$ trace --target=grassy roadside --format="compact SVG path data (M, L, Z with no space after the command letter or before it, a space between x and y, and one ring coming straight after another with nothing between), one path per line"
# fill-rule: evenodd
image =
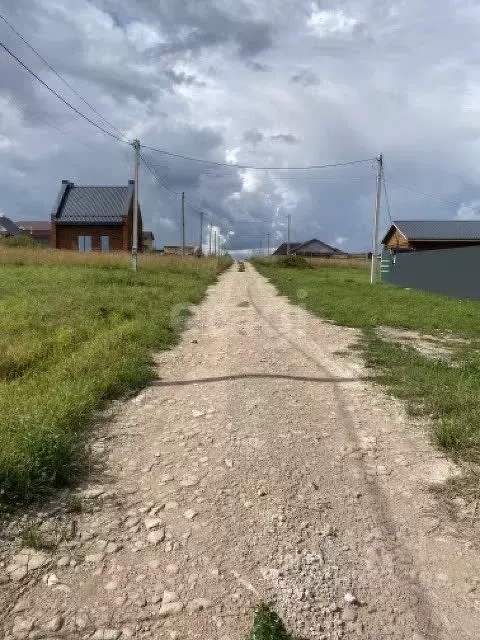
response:
M360 328L363 336L360 345L367 363L378 375L379 381L386 385L393 394L407 401L407 407L412 414L425 416L431 419L433 437L437 444L459 461L480 463L480 317L480 303L450 299L443 296L404 290L381 284L370 286L368 270L337 266L312 269L280 268L265 260L257 260L253 263L259 271L271 280L281 293L319 315L342 325ZM399 340L386 338L377 332L376 327L388 327L411 330L427 335L434 341L432 352L439 351L445 340L449 340L449 357L428 357L415 348L415 339L409 344Z
M166 349L176 341L189 305L200 302L208 286L229 263L225 260L203 259L168 260L151 256L141 256L138 274L130 272L128 255L78 254L27 249L5 249L0 252L0 402L2 416L0 422L0 500L4 502L28 501L39 497L53 488L71 482L78 470L84 430L105 402L130 390L140 388L153 378L153 369L149 355L151 348Z

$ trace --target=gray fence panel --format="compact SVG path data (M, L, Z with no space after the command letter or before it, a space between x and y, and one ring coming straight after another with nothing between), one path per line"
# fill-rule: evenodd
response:
M464 299L480 300L480 245L462 248L419 251L408 253L397 253L391 265L386 280L395 285L402 287L407 287Z

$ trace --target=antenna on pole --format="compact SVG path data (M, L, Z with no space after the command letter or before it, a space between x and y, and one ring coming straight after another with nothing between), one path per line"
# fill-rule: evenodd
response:
M377 164L376 187L376 194L374 214L372 236L372 248L371 271L370 281L372 285L377 280L378 264L378 230L380 214L381 200L381 191L383 171L383 154L380 154L376 160Z

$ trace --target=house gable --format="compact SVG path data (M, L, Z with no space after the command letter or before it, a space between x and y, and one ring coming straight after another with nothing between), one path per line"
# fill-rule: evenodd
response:
M336 253L341 253L339 250L334 248L320 240L316 239L311 240L306 242L295 248L295 253L298 255L332 255Z

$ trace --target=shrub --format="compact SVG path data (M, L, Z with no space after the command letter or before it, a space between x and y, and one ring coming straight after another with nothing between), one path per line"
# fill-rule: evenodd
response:
M313 268L311 264L302 256L286 255L278 258L274 264L279 267L286 268L311 269Z

